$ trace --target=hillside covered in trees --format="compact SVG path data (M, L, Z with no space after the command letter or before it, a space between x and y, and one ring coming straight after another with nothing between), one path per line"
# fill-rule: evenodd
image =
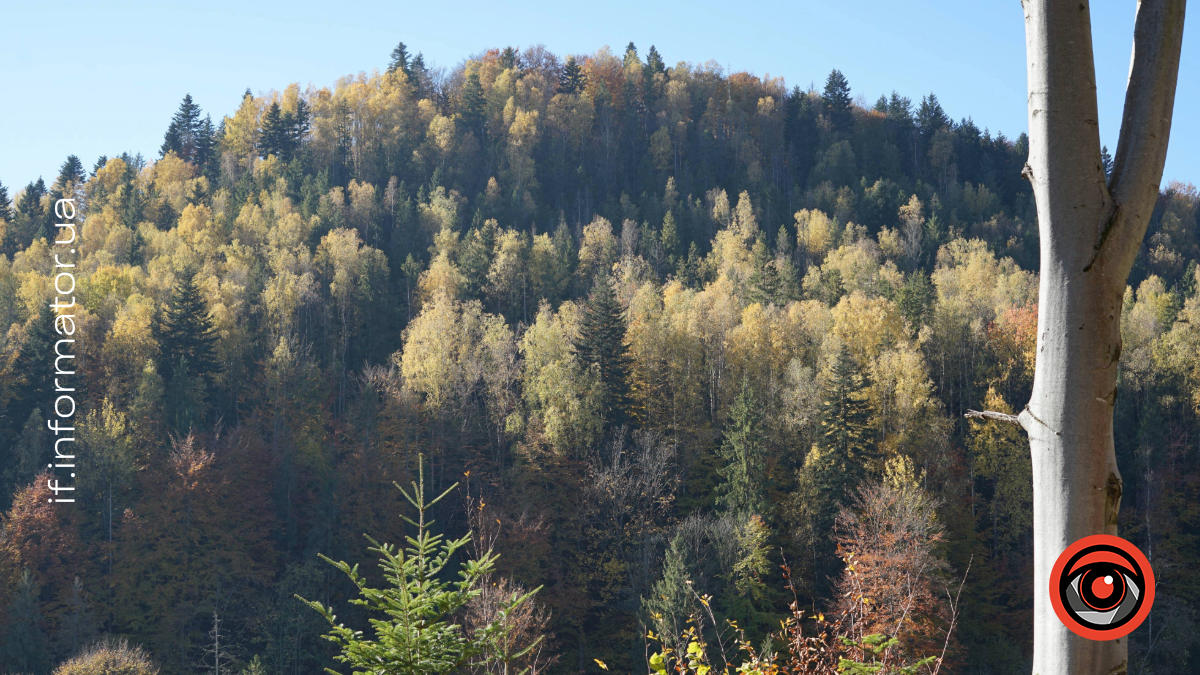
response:
M58 177L0 193L0 673L44 675L107 635L170 675L196 672L295 675L340 669L328 622L296 596L330 607L340 624L371 631L348 576L317 556L353 563L372 585L386 584L368 540L403 545L416 513L397 488L424 479L431 497L460 484L427 512L447 538L469 537L441 578L454 580L459 560L499 553L475 597L453 616L466 635L482 635L511 593L541 589L510 617L530 651L515 660L540 672L649 672L649 654L703 642L715 664L736 642L730 619L759 653L783 652L779 621L802 610L804 634L894 635L897 660L943 655L940 673L1028 673L1033 605L1029 444L1014 427L963 419L967 409L1020 410L1031 393L1036 329L1038 246L1035 206L1022 174L1028 143L948 116L934 95L861 98L838 70L814 91L709 64L668 66L654 47L560 57L542 48L489 50L450 70L430 68L400 44L385 71L346 77L329 86L246 92L238 109L215 120L185 96L156 156L67 157ZM1131 673L1200 673L1195 611L1200 608L1200 547L1200 192L1175 182L1161 193L1125 298L1116 434L1124 485L1119 531L1149 555L1159 582L1153 618L1131 636ZM47 504L44 469L55 445L44 420L54 401L53 214L57 199L75 199L83 223L78 267L79 503Z

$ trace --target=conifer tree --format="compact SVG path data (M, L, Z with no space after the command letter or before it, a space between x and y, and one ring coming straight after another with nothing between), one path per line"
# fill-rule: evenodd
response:
M840 70L833 69L827 79L823 94L826 115L835 130L840 131L848 130L854 123L849 83Z
M477 140L483 142L485 135L484 119L485 105L484 93L477 70L472 70L466 75L462 98L462 115L465 126L475 134Z
M584 84L584 75L582 69L577 62L574 56L568 56L561 75L559 85L559 92L567 94L576 93L582 89Z
M724 507L732 513L765 515L767 504L765 493L766 469L766 450L762 442L763 422L761 409L748 382L744 379L741 391L737 397L730 412L724 439L718 453L724 464L717 470L723 479L717 489L718 493L717 504Z
M3 428L19 432L34 409L49 410L52 403L52 371L46 369L53 365L52 353L56 338L54 328L55 315L47 304L42 304L38 314L30 319L25 326L25 335L20 347L19 358L15 358L2 386L9 390L4 393L11 397L2 411ZM72 359L64 359L58 363L64 371L75 370ZM66 349L69 345L64 345L63 354L73 353Z
M409 55L405 43L399 42L397 46L393 50L391 54L391 59L387 71L389 74L399 70L407 75L409 74Z
M1111 176L1114 162L1112 157L1106 145L1101 148L1101 159L1106 178Z
M623 65L628 67L630 63L635 62L641 63L640 61L635 42L631 41L626 46L623 56Z
M653 77L655 73L666 73L666 68L665 63L654 45L652 45L648 52L645 67L648 79Z
M3 641L0 645L0 663L4 664L8 672L44 675L49 671L50 662L46 646L46 637L41 627L42 617L38 598L39 588L28 569L24 569L17 583L15 595L6 612L7 618Z
M12 208L12 202L7 187L0 183L0 220L10 223L13 219Z
M663 644L677 648L694 606L691 589L688 587L689 579L687 544L682 533L676 533L664 555L661 578L654 583L648 597L642 599L642 609Z
M50 192L52 204L59 199L70 196L66 193L69 186L81 186L86 179L86 173L82 163L76 155L71 154L64 162L60 168L60 173L52 187Z
M180 362L184 363L184 371L189 377L202 379L206 385L210 385L213 376L221 370L214 350L217 340L207 306L195 283L196 271L188 269L180 273L173 288L171 301L166 313L161 319L157 328L159 346L164 362L159 371L173 378L178 372Z
M927 96L923 97L915 117L916 126L921 135L927 140L932 137L934 133L950 124L950 119L944 111L935 93L931 93Z
M500 60L501 68L505 70L518 68L518 53L512 46L506 46L501 53Z
M865 473L866 465L874 456L874 441L869 425L872 412L866 393L869 383L847 348L843 344L832 369L832 379L821 407L819 448L837 457L839 462L844 464L848 476L860 477Z
M185 161L197 163L197 152L199 148L204 122L200 116L202 111L199 106L195 104L190 94L186 94L172 119L164 136L164 141L160 149L160 155L165 156L167 152L173 152Z
M630 393L630 376L632 361L626 341L626 325L622 309L616 297L610 278L601 274L596 281L591 295L585 307L581 323L579 340L575 345L576 352L584 363L597 369L603 388L603 416L611 430L631 422L632 399Z
M265 159L272 154L282 161L290 160L290 149L292 133L292 121L289 115L284 115L278 103L273 101L263 116L261 134L259 144L261 158Z

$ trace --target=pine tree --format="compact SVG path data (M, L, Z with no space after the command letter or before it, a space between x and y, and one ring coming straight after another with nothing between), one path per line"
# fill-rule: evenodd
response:
M12 209L12 204L7 187L0 183L0 221L11 223L13 218Z
M559 92L567 94L576 93L582 90L584 83L584 74L574 56L568 56L561 75L559 85Z
M216 157L217 132L212 123L211 116L206 114L204 120L198 124L195 136L195 150L192 161L208 175L212 172Z
M823 98L826 114L835 131L846 131L852 126L854 121L849 83L839 70L833 69L828 77L823 94Z
M9 672L33 675L43 675L49 671L50 661L47 651L46 637L41 627L42 617L38 598L39 588L28 569L24 569L17 584L15 596L7 609L7 624L4 631L4 638L0 648L0 663L3 663Z
M688 626L688 621L695 606L689 583L689 577L687 543L681 533L676 533L664 556L661 578L653 584L649 596L642 599L642 609L664 646L679 648L682 634Z
M423 53L419 52L411 61L407 73L409 77L409 81L414 90L414 95L418 100L424 98L428 90L429 74L424 60Z
M596 368L603 387L603 414L609 429L615 429L631 422L632 399L630 393L630 376L632 361L626 341L626 325L621 306L618 302L610 278L601 274L596 280L592 293L585 307L581 323L579 340L575 345L576 353L585 364Z
M1 427L19 432L35 409L50 410L52 405L53 371L47 369L53 365L53 352L56 335L54 329L55 313L44 303L36 315L26 323L24 338L21 342L19 356L11 362L10 370L5 374L3 386L7 389L8 403L0 413ZM58 363L63 371L76 370L72 359L64 359ZM62 354L74 353L65 348L72 345L66 344Z
M950 125L950 119L942 108L935 94L931 93L923 98L916 114L915 121L918 131L927 140L932 137L935 132Z
M821 450L836 457L838 462L844 465L848 475L861 476L865 473L867 463L873 459L875 446L869 426L872 410L865 393L869 383L847 348L843 345L832 368L832 379L821 409L819 446Z
M71 186L80 187L86 179L86 173L82 163L78 157L72 154L65 161L60 168L60 173L50 191L51 204L64 197L70 197L67 192Z
M196 163L200 137L203 126L203 121L200 116L202 111L199 106L195 104L190 94L186 94L172 119L164 136L164 141L160 149L160 153L163 157L169 152L173 152L182 159L186 161Z
M259 144L261 158L265 159L272 154L281 160L286 161L290 158L291 120L283 114L278 103L273 101L263 116L261 134Z
M1106 145L1102 147L1101 153L1102 165L1104 169L1106 178L1111 177L1114 161Z
M477 70L471 70L466 77L462 98L462 115L465 126L475 134L477 141L483 142L485 136L484 119L485 104L484 93Z
M290 146L292 158L296 157L301 149L311 127L311 116L309 107L303 98L298 98L295 112L292 116L291 120L290 137Z
M725 432L724 440L718 453L724 464L717 470L723 480L717 489L718 493L717 504L724 507L732 513L766 515L767 503L765 492L766 470L766 449L762 443L763 421L760 405L755 399L753 391L744 379L741 391L737 397L731 410Z
M407 48L403 42L399 42L397 46L393 50L391 54L391 59L387 71L389 74L399 70L409 76L409 56Z
M502 51L500 57L500 65L503 70L516 69L519 67L519 60L517 51L512 46L507 46Z
M634 42L630 41L627 45L623 57L623 66L628 67L632 62L640 63L638 52Z
M655 73L666 73L666 68L665 63L654 45L652 45L648 52L645 67L648 78L652 78Z
M195 284L195 270L184 270L179 274L172 292L171 302L157 329L160 352L165 362L160 365L159 371L173 377L181 360L186 362L185 371L189 377L203 379L206 385L211 384L212 377L221 371L215 352L217 339L206 304Z
M41 200L47 193L46 184L40 176L36 181L29 183L18 199L16 207L18 212L23 214L31 218L38 218L43 217L45 213Z

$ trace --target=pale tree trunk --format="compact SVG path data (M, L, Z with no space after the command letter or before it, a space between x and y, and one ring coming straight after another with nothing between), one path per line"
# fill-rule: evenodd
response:
M1124 288L1156 201L1165 159L1176 85L1186 0L1143 0L1137 4L1134 48L1119 142L1111 177L1107 182L1101 160L1089 6L1079 0L1023 0L1026 30L1030 151L1024 175L1033 185L1040 231L1040 288L1035 378L1031 400L1018 416L974 412L968 415L1016 422L1028 432L1032 454L1034 519L1034 675L1083 675L1124 674L1127 669L1127 638L1103 642L1087 640L1070 632L1056 617L1049 598L1049 575L1056 558L1071 542L1096 533L1115 534L1122 484L1115 457L1112 424L1121 341L1120 324Z

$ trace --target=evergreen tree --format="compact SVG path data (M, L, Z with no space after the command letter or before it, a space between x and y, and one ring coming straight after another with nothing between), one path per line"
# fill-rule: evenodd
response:
M12 208L12 204L7 187L0 183L0 221L11 223L13 217Z
M195 143L195 150L192 161L207 174L211 174L214 167L216 156L217 132L212 123L211 116L206 114L204 120L200 122L196 130Z
M195 104L190 94L186 94L173 117L164 136L164 141L160 149L160 155L164 156L169 152L173 152L185 161L197 163L197 153L201 144L201 139L204 123L200 116L202 111L199 106Z
M865 472L867 463L873 458L875 446L869 426L872 412L866 393L869 383L847 348L843 344L832 367L832 379L821 407L819 447L822 451L835 457L838 463L843 465L847 475L861 477Z
M664 645L679 649L682 635L688 625L688 621L695 606L689 584L689 577L687 543L681 533L676 533L664 555L661 578L654 583L648 597L642 599L643 612Z
M64 197L69 197L68 190L71 186L80 187L86 179L86 173L82 163L76 155L72 154L65 161L60 168L60 172L50 191L52 209L54 202Z
M623 64L626 68L632 63L640 63L640 61L636 46L632 40L627 45L623 57Z
M935 94L931 93L923 98L916 114L915 121L918 130L925 139L931 138L937 131L950 125L950 119L941 106Z
M407 75L409 74L409 56L407 48L403 42L399 42L397 46L393 50L391 54L391 59L387 71L389 74L399 70Z
M559 92L567 94L576 93L582 90L584 83L584 73L573 55L568 56L561 75L559 85Z
M43 217L46 214L42 204L42 197L46 196L47 190L44 180L40 177L35 181L29 183L18 199L16 207L18 212L34 219Z
M423 53L418 53L411 61L407 73L409 77L409 81L414 90L414 94L417 99L424 98L428 91L429 75L424 59Z
M189 377L202 379L205 385L211 385L212 377L221 370L216 356L215 347L217 340L207 306L195 283L195 271L190 269L180 272L173 289L171 301L166 313L161 319L156 331L161 355L165 361L159 369L173 377L183 372Z
M486 102L477 70L471 70L466 77L462 98L462 115L465 126L475 134L477 140L482 143L485 137L484 116Z
M296 157L301 149L311 127L311 115L309 107L303 98L298 98L295 112L291 117L290 140L290 147L292 159Z
M1102 147L1101 156L1103 166L1106 178L1111 177L1114 161L1106 145Z
M17 583L15 596L7 609L7 624L5 628L3 642L0 646L0 663L4 664L9 673L26 673L30 675L43 675L49 671L50 661L47 651L46 637L40 625L42 621L39 599L39 588L28 569L24 569Z
M350 601L371 613L372 639L363 631L349 629L335 617L331 606L299 598L329 621L331 628L325 638L339 646L341 653L333 658L356 672L370 672L379 675L437 674L462 671L468 664L488 672L487 666L495 664L505 673L512 659L519 658L542 643L540 634L521 653L513 654L506 649L494 649L498 645L510 646L515 628L507 619L541 589L499 597L496 616L468 632L455 622L471 600L481 594L480 586L492 576L497 556L490 549L477 558L464 561L458 569L458 581L451 581L448 569L457 552L472 540L471 532L453 541L433 532L428 511L458 486L457 482L435 499L427 500L423 463L418 464L419 483L414 480L411 493L396 484L407 501L416 509L417 519L402 518L416 529L415 536L406 538L407 547L379 543L368 536L372 552L378 553L388 586L372 589L367 578L360 575L357 566L319 556L346 574L362 596Z
M610 430L631 422L632 399L630 393L630 377L632 361L626 341L626 325L622 309L617 299L610 279L605 275L599 275L596 280L592 293L584 309L580 330L580 337L575 346L576 353L585 364L596 368L603 386L603 413Z
M833 69L827 79L823 94L823 98L826 114L835 131L846 131L852 126L854 121L850 89L847 79L839 70Z
M36 409L49 411L53 402L53 348L57 338L54 329L55 313L43 302L38 313L26 323L18 357L12 361L11 370L5 374L5 394L11 397L0 413L3 428L19 432ZM64 359L58 363L63 371L76 370L73 359ZM64 348L63 354L74 353Z
M292 133L290 115L284 115L278 103L273 101L263 116L261 134L259 143L260 155L264 160L272 154L282 161L290 160L290 149Z
M503 70L516 69L519 67L517 51L512 46L507 46L502 51L500 57L500 65Z
M747 381L743 380L742 388L731 409L719 455L724 464L717 470L723 479L717 489L718 493L717 504L724 507L732 513L766 515L767 503L765 492L766 472L766 449L762 443L763 427L762 412Z

